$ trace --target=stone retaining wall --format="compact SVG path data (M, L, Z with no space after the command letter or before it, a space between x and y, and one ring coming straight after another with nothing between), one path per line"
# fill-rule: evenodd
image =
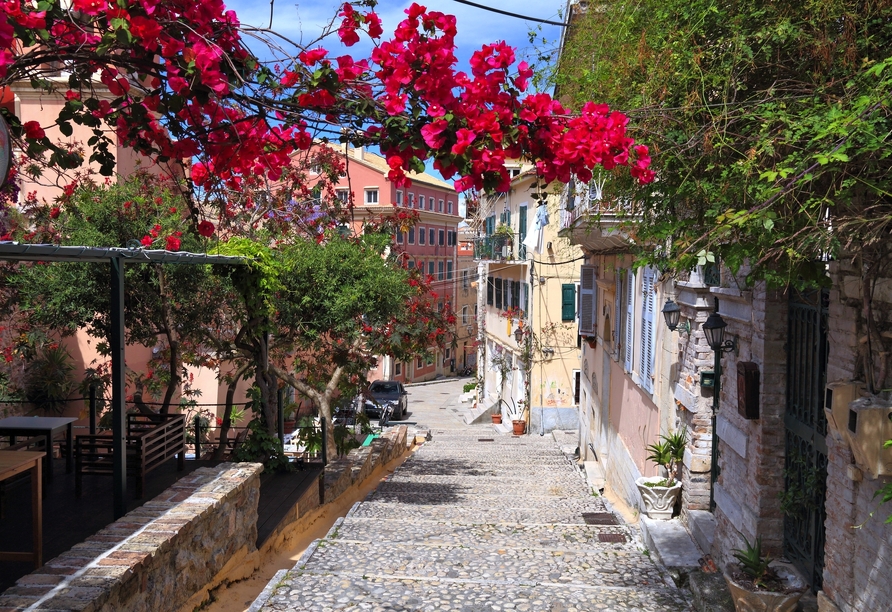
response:
M201 468L181 479L163 493L18 581L16 586L0 594L0 612L16 610L49 610L163 612L176 610L217 575L256 549L257 513L262 465L250 463L225 463L213 468Z
M408 446L406 425L392 429L368 446L354 450L325 467L323 500L318 486L310 487L287 514L259 552L256 547L261 464L245 463L226 463L213 468L201 468L178 481L165 492L54 559L0 595L0 612L32 610L74 610L86 612L163 612L198 608L208 597L208 593L223 584L243 579L261 566L265 554L281 549L312 513L370 475L373 470L401 456Z

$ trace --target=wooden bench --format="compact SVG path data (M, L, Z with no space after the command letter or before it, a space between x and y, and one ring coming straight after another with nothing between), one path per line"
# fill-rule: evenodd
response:
M151 471L176 455L178 459L178 470L185 469L185 416L180 414L159 415L127 414L126 450L128 474L136 477L136 497L141 498L143 494L145 477ZM76 495L80 498L82 491L82 475L87 474L113 475L113 441L112 436L106 435L79 435L75 437L75 473Z

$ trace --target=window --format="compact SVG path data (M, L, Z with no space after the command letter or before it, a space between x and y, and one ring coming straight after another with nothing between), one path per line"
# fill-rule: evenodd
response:
M443 199L439 199L438 201L438 205L437 212L441 212L442 214L444 207L444 201Z
M526 283L521 283L521 294L520 299L521 301L520 306L523 312L526 313L529 311L529 285Z
M408 262L408 269L410 270L414 269L416 264L414 260L412 259L411 258Z
M518 221L518 234L519 250L518 254L520 259L526 259L526 247L523 243L527 236L528 224L527 214L528 210L527 206L522 206L519 208Z
M511 293L512 297L512 306L517 307L521 307L521 301L520 294L521 284L519 281L515 281L512 285Z
M491 306L494 305L494 279L490 276L487 280L487 305Z
M596 293L597 289L595 272L596 270L595 266L583 265L581 269L579 307L579 334L583 336L597 336L597 302Z
M438 265L438 280L444 280L444 262L439 260Z
M574 403L578 406L580 402L581 376L581 370L573 370L573 375Z
M404 242L404 236L403 232L397 232L396 236L396 240L398 244L403 244Z
M414 227L410 227L408 231L408 244L415 244L415 229Z
M466 289L470 287L470 282L469 271L467 270L462 270L462 288Z
M503 279L499 278L495 278L495 306L497 310L502 310L503 306Z
M418 200L419 204L418 208L423 210L425 205L425 196L420 194Z
M453 202L451 201L447 201L447 211L446 209L447 214L453 214Z
M394 367L394 375L396 376L400 376L402 372L402 364L399 362L395 362Z
M415 197L413 193L409 193L408 196L408 208L414 208L415 204Z
M443 312L444 307L444 303L443 300L439 300L437 304L437 312L439 313Z
M397 207L398 206L402 206L403 204L403 192L398 190L395 194L395 199Z
M416 365L417 369L422 369L424 366L423 358L418 356Z
M654 343L655 337L654 322L656 306L655 287L656 276L653 268L647 267L643 269L641 288L641 304L640 319L641 323L640 336L640 343L641 347L640 356L641 361L639 365L640 385L647 391L653 394L654 362Z
M445 244L445 231L441 229L438 234L438 242L439 246L444 246Z
M451 356L450 349L451 348L446 348L445 351L445 358L446 360L450 359L450 354Z
M336 195L337 199L343 203L348 203L350 200L350 193L348 189L336 189Z
M467 305L462 307L462 311L461 315L462 321L462 325L469 325L469 309Z
M365 204L378 204L378 189L377 188L373 189L365 189Z
M624 305L625 321L623 332L623 336L625 344L624 357L624 366L627 372L632 372L634 352L633 347L634 330L635 282L635 275L631 269L625 271L623 282Z
M423 227L419 227L418 242L419 245L423 245L425 244L426 236L425 228Z
M454 240L455 238L455 233L451 230L447 232L447 246L454 246L455 244Z
M428 274L432 277L435 273L435 263L434 261L430 261L429 263L428 261Z
M428 210L430 211L434 211L435 203L435 199L432 195L428 200Z
M430 237L429 244L433 246L437 243L435 241L436 237L436 231L434 228L430 228L429 233L429 239Z
M446 262L446 266L447 276L446 275L447 280L452 280L453 276L453 263L450 259Z
M573 321L576 317L575 307L576 305L576 289L575 284L562 284L562 322Z

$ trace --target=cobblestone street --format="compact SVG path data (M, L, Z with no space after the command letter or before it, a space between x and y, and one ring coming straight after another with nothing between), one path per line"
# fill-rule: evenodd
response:
M325 538L311 546L291 571L279 573L251 610L276 611L385 610L414 611L445 610L467 612L512 610L536 612L626 610L679 612L689 610L688 592L675 587L666 573L643 551L635 532L598 497L591 495L579 471L550 435L513 437L498 434L490 425L462 425L457 397L461 387L451 382L411 389L410 410L419 427L431 426L431 438L364 502L357 504L345 518L339 520ZM438 394L424 401L419 393Z

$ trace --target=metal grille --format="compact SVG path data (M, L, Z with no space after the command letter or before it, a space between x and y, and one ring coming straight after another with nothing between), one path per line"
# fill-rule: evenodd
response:
M826 420L823 410L823 402L828 351L827 330L827 308L829 299L827 291L813 291L806 293L792 292L789 306L787 350L787 378L785 428L785 490L787 499L792 500L784 516L784 552L810 579L814 592L821 588L824 563L824 530L827 469Z
M582 517L585 523L589 525L617 525L619 524L614 514L607 512L609 513L582 513Z
M622 534L599 533L598 536L599 541L605 543L626 543L626 537Z

